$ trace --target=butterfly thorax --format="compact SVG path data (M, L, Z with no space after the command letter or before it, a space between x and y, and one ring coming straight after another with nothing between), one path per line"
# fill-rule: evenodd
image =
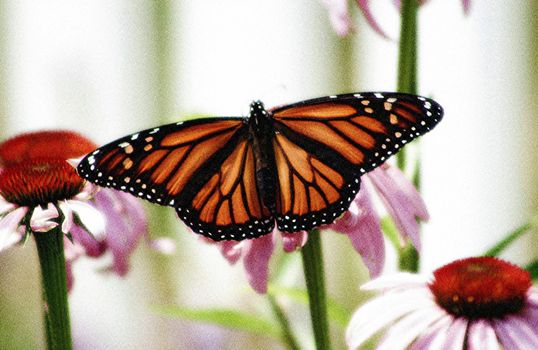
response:
M270 113L266 111L261 101L255 101L250 104L249 129L250 139L252 143L254 152L256 171L256 184L264 205L271 213L275 213L276 199L276 176L274 154L272 146L275 130L271 118Z

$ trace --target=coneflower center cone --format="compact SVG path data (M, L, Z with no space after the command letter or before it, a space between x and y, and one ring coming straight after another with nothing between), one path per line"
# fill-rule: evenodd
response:
M434 280L428 285L438 304L448 312L458 317L463 316L471 319L484 318L500 318L508 314L518 312L524 306L527 292L531 285L530 274L526 271L502 260L491 257L476 257L455 261L434 271Z
M40 159L25 160L19 163L0 170L0 194L9 202L22 206L33 207L46 205L49 203L71 198L82 191L83 183L83 179L78 176L74 168L67 163L64 159L52 158L38 158Z

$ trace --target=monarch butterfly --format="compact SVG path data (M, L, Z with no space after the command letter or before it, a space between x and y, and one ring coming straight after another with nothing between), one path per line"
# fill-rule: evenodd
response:
M430 130L442 119L442 106L430 99L409 94L377 92L336 95L308 100L267 110L261 101L251 102L249 117L231 117L209 118L174 123L146 130L121 138L90 153L79 163L77 170L81 176L94 183L131 193L155 203L174 207L179 217L195 232L216 240L240 240L258 237L272 232L276 222L278 229L285 232L309 230L323 224L331 223L348 209L360 186L360 176L378 166L408 142Z

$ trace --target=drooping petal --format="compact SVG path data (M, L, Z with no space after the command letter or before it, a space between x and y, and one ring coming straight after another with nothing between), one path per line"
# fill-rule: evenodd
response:
M49 203L46 209L43 209L39 206L35 208L32 214L30 221L30 225L33 232L47 232L54 228L58 226L57 222L52 220L58 218L59 214L56 208L53 204Z
M206 239L212 243L216 244L219 246L221 253L226 260L231 264L235 264L240 258L242 253L243 242L239 241L223 241L216 243L207 237Z
M464 347L465 336L466 336L469 320L465 318L456 318L452 324L451 324L446 333L446 339L443 345L442 350L462 350Z
M106 249L106 244L102 241L98 241L90 234L83 228L77 225L73 225L70 230L72 237L74 242L78 244L83 248L86 255L93 257L98 257L102 255Z
M381 272L384 265L385 249L382 231L381 232L380 221L374 209L373 204L370 199L370 195L367 188L363 187L351 204L349 209L343 216L330 226L334 230L347 234L354 248L361 256L370 273L370 277L377 277Z
M432 324L443 317L445 313L435 306L417 310L403 317L391 326L377 347L377 350L383 350L404 349L408 347L420 334Z
M453 323L454 319L451 315L446 314L444 316L424 331L422 335L418 337L414 343L409 347L409 350L424 350L441 349L445 341L447 332L452 323Z
M345 36L349 34L352 29L352 23L349 11L348 4L348 0L323 0L324 5L328 9L329 13L329 17L332 25L334 29L339 36Z
M287 233L281 232L282 241L283 245L283 250L286 252L292 252L300 249L306 244L308 237L308 232L304 231L300 231L293 233Z
M346 331L346 343L350 349L358 348L362 343L379 330L404 315L412 311L420 308L433 306L434 302L430 298L427 288L402 291L397 293L386 294L368 301L357 310L353 315Z
M405 272L397 273L379 277L364 284L361 287L362 290L381 290L397 288L407 289L412 288L421 288L425 287L428 279L426 276Z
M538 288L536 287L531 287L528 292L527 295L527 303L532 306L534 307L538 307Z
M21 221L29 210L25 207L20 207L10 212L0 219L0 251L4 250L10 247L15 244L20 240L22 236L17 229Z
M256 292L261 293L266 293L267 289L268 273L268 266L270 258L274 249L273 234L269 234L261 237L249 240L248 244L245 248L245 253L243 261L249 283Z
M423 221L429 221L429 214L423 199L421 195L415 187L409 180L402 171L396 167L392 166L387 166L386 171L387 175L392 179L395 184L404 194L411 206L414 210L414 214Z
M136 237L140 237L148 232L147 218L146 217L145 211L140 201L135 197L127 193L122 192L110 189L103 189L96 193L95 196L96 203L100 201L102 197L108 197L113 205L115 215L123 215L128 218L131 228L130 232Z
M360 9L363 13L367 21L374 30L375 31L382 36L387 39L389 39L388 35L383 31L377 22L374 18L370 7L370 0L357 0L357 3Z
M400 181L395 181L399 178L394 178L394 174L400 171L396 169L390 173L386 171L385 167L379 167L367 174L368 178L375 187L381 199L384 203L388 212L393 219L396 226L403 237L409 237L416 249L420 251L421 247L419 232L419 225L415 217L424 213L419 213L420 209L417 211L415 207L418 199L412 197L418 197L420 196L411 183L407 180L403 183Z
M106 241L107 247L111 250L113 257L113 268L116 273L121 276L125 275L128 271L129 265L128 261L131 254L135 249L141 237L147 233L146 228L145 216L141 215L138 211L139 203L129 203L129 209L124 197L120 192L112 190L102 190L95 194L95 205L98 210L106 214Z
M11 211L16 208L16 205L7 201L1 196L0 197L0 216L7 212Z
M495 334L492 324L487 320L481 319L472 321L470 326L467 337L468 350L475 350L488 349L495 350L500 349L499 343Z
M469 0L462 0L463 10L464 10L464 14L467 15L469 14L470 10L471 1Z
M59 203L63 211L68 209L64 209L66 205L77 215L81 222L97 240L102 240L106 238L105 231L105 221L102 213L91 205L86 202L75 200L68 200L63 203Z
M74 279L72 269L72 263L70 262L66 262L66 277L67 289L69 293L72 289L74 284Z
M71 210L70 206L63 203L59 203L60 207L64 216L64 219L61 226L62 231L64 234L68 234L71 230L72 227L74 223L73 211Z
M507 315L503 319L493 320L494 327L498 338L505 349L523 350L526 349L538 349L538 335L536 332L536 328L531 328L527 322L519 317L514 315Z

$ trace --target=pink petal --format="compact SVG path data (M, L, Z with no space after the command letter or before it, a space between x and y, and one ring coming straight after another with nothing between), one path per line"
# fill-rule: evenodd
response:
M1 215L10 211L17 207L16 206L16 205L7 201L1 196L0 197L0 215Z
M470 11L470 7L471 1L469 0L462 0L462 3L465 16L466 15L468 15Z
M228 261L231 264L235 264L239 260L241 256L243 243L236 241L224 241L217 243L220 247L221 253ZM215 242L209 239L207 239L210 241Z
M376 349L378 350L382 350L405 349L412 343L414 339L422 333L431 325L445 315L438 307L431 307L430 308L420 309L413 312L403 317L391 326Z
M434 306L435 304L427 290L424 288L403 291L385 294L371 299L360 307L353 315L346 331L346 342L349 348L353 349L357 348L365 341L382 328L406 314L418 309Z
M398 273L382 276L372 280L362 285L361 288L363 290L376 290L399 289L404 288L408 289L415 288L423 288L427 289L428 278L424 276L406 272Z
M70 262L66 262L66 270L67 288L68 292L70 292L72 290L74 282L74 279L72 269L72 263Z
M72 262L79 258L81 256L85 254L85 252L84 248L80 245L71 241L66 237L64 235L64 248L65 260L68 262Z
M70 206L63 203L60 203L60 208L64 216L64 219L62 223L61 229L64 234L66 234L70 232L72 227L74 223L73 212L70 207Z
M30 221L30 225L33 232L47 232L54 228L58 226L57 222L51 220L58 218L59 214L55 206L49 203L46 209L43 209L39 206L35 208L32 214Z
M347 234L354 248L361 256L370 273L370 277L376 277L381 273L384 264L385 250L383 235L380 226L380 222L371 202L369 193L367 188L362 188L356 198L352 203L349 210L345 213L343 217L330 226L335 230Z
M527 321L520 318L518 316L508 315L504 319L498 320L493 320L493 324L497 335L497 337L505 349L516 350L538 349L538 335L536 329L531 327Z
M17 228L19 227L21 221L29 210L25 207L20 207L10 212L0 219L0 251L4 250L10 247L18 242L23 236L18 232Z
M76 169L78 165L80 162L84 157L79 157L81 158L75 158L67 159L66 162L74 168Z
M268 273L268 264L274 248L273 234L269 234L258 238L252 239L248 241L249 246L244 249L246 250L243 261L249 283L256 292L261 293L266 293L267 289Z
M64 203L59 204L62 208L66 208L68 206L70 210L71 210L77 215L81 222L97 240L101 241L106 238L105 229L105 220L101 212L87 202L80 201L76 200L69 200ZM61 209L66 210L68 209Z
M286 233L282 232L280 233L282 238L283 246L283 250L286 252L293 252L298 250L302 248L306 244L308 237L308 232L304 231L300 231L293 233Z
M368 178L375 187L380 196L381 200L385 203L385 207L393 219L399 231L403 237L409 237L416 249L420 251L421 245L419 233L419 225L415 216L416 212L414 206L417 199L409 197L408 193L412 193L416 196L420 196L408 180L403 184L397 182L393 176L394 172L389 173L383 168L378 168L367 174Z
M387 39L389 39L388 35L383 31L374 18L371 11L370 6L370 0L357 0L358 5L360 9L363 13L367 21L374 30L375 31L382 36Z
M82 247L87 255L93 257L98 257L105 253L106 248L106 244L97 240L85 230L81 227L77 225L73 225L71 228L70 233L72 236L74 241Z
M453 323L454 319L451 315L445 314L440 320L431 326L425 331L423 335L418 337L414 343L410 346L409 350L424 350L441 349L442 344L444 343L447 337L447 332L449 328Z
M429 221L429 214L423 199L421 195L401 170L396 167L392 166L386 167L386 172L389 177L391 177L397 187L405 194L411 205L414 210L414 214L418 217L423 221Z
M339 36L345 36L349 34L352 29L352 24L349 12L348 5L348 0L323 0L324 5L328 10L331 23L334 29Z
M441 350L462 350L464 347L464 342L467 329L469 321L467 319L459 317L461 318L456 318L449 328L446 333L446 339L444 344Z
M129 267L128 262L130 254L134 251L141 237L146 234L146 222L140 204L129 199L120 192L112 190L102 190L95 194L95 208L106 215L106 244L111 251L113 256L113 268L116 273L121 276L126 274Z
M500 349L500 347L493 327L489 321L482 319L471 321L468 333L468 350L472 350L491 349L493 350Z
M538 307L538 288L536 287L531 287L527 293L527 303L532 306L534 307Z

